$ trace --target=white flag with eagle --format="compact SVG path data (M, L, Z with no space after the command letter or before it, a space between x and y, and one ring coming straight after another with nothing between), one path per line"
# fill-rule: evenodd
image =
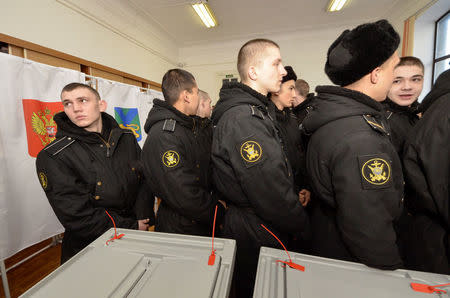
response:
M84 82L85 78L83 73L77 71L45 65L25 59L6 54L0 53L0 86L2 101L0 113L0 259L4 259L25 248L64 231L56 217L39 183L35 167L35 158L41 149L54 140L57 128L52 116L63 109L60 99L60 92L65 85L72 82Z

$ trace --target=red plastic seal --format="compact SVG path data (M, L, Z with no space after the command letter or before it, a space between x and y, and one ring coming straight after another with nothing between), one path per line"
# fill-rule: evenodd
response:
M411 288L415 291L425 293L431 293L429 294L436 293L442 293L444 294L448 292L446 291L441 289L437 289L437 287L439 287L450 286L450 282L449 284L445 284L433 286L428 285L424 284L416 283L411 283Z

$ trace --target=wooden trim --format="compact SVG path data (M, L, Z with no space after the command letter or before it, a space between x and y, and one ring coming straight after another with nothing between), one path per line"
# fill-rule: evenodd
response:
M124 80L124 78L122 76L109 72L104 71L96 68L90 67L90 72L92 76L96 77L100 77L105 79L114 81L119 82L123 82Z
M413 54L414 40L414 29L416 16L413 16L404 21L403 39L402 48L402 57L407 56L412 56Z
M87 60L76 57L56 50L45 47L29 42L20 39L4 34L0 33L0 41L7 43L14 46L19 47L48 55L75 63L80 65L83 70L83 66L95 68L102 71L111 73L119 76L148 84L150 88L161 91L161 84L153 81L149 80L127 73Z
M28 49L24 48L26 49L23 49L24 54L24 58L32 60L41 63L57 67L61 67L71 69L78 71L81 71L81 67L80 64L72 62L68 60L63 59L52 56L39 52Z
M20 47L10 44L8 46L8 52L11 56L12 55L24 58L24 49Z
M142 87L143 83L142 82L131 79L125 77L124 76L123 81L126 84L133 85L135 86Z
M406 49L408 40L407 41L408 35L408 27L409 19L408 19L404 21L403 36L402 48L401 55L402 57L405 56Z

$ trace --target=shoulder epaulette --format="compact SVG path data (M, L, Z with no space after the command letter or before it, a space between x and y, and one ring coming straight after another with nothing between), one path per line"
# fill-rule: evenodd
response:
M56 140L49 145L45 148L43 149L46 151L50 154L54 156L56 155L69 146L75 142L75 139L65 136L60 139Z
M166 119L164 122L162 130L165 131L174 132L175 130L176 124L176 120L172 119Z
M363 115L364 120L368 123L371 128L381 133L389 135L388 131L386 129L383 124L379 122L371 115L367 114L368 115Z
M264 120L264 114L258 107L251 105L250 104L251 110L251 112L252 116L257 117Z

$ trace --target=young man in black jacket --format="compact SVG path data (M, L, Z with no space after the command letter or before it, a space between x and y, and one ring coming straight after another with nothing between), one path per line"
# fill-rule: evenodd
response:
M242 83L233 82L224 84L220 92L220 98L213 111L212 119L215 126L213 137L212 155L214 184L229 207L225 216L223 226L223 236L237 240L237 250L233 286L237 297L251 297L253 290L260 246L264 246L282 248L275 239L261 227L262 223L284 241L289 233L301 234L300 237L305 237L309 229L309 219L299 200L299 193L295 191L292 172L283 149L280 137L272 118L268 114L267 108L269 101L266 95L270 92L278 92L283 78L286 72L282 64L279 47L272 41L264 39L249 40L239 51L237 64Z
M282 146L294 176L295 192L299 194L300 201L303 207L307 207L311 199L311 195L306 168L306 151L302 143L302 139L297 118L290 109L296 99L296 81L297 77L291 66L286 66L285 69L287 73L283 78L280 91L268 94L270 99L268 106L269 115L275 120L275 124L278 130L282 142ZM309 252L309 239L299 239L296 235L291 235L287 244L287 249L305 253Z
M411 132L414 126L419 119L417 115L418 102L417 101L422 91L423 85L424 66L420 59L411 56L401 57L399 62L394 71L394 81L387 98L383 103L386 110L388 123L390 127L391 135L391 139L401 159L404 144L407 137Z
M282 141L282 145L293 172L295 185L295 191L300 193L300 199L303 206L306 206L310 200L310 191L307 190L308 186L305 157L305 151L302 146L300 131L298 126L297 119L290 109L296 97L295 85L297 77L291 66L286 66L285 69L287 74L283 77L280 89L281 91L270 93L270 100L268 106L269 115L274 119Z
M423 100L419 110L423 115L416 125L414 131L406 142L403 159L406 184L406 197L408 210L412 215L409 231L405 262L408 267L415 270L434 272L444 274L450 274L450 171L450 70L447 70L438 77L433 88Z
M389 138L384 110L380 102L385 99L393 81L393 71L399 60L396 50L400 39L398 34L385 19L378 22L363 24L352 30L346 30L333 42L328 51L325 71L332 82L340 86L320 86L316 88L317 95L315 99L312 112L308 114L303 122L305 132L311 134L307 151L307 167L311 180L316 203L311 214L312 238L312 248L315 254L326 257L358 262L381 269L396 269L403 265L396 242L397 236L394 226L402 211L403 179L400 160Z
M171 69L164 76L162 80L162 89L165 101L155 99L153 108L149 112L145 126L145 130L148 135L143 148L142 159L151 188L161 200L156 219L155 231L206 236L211 234L215 208L219 201L212 195L211 179L209 175L211 139L205 136L202 131L200 118L196 116L199 102L197 83L191 73L181 69ZM218 204L218 222L224 211L223 204Z
M71 83L63 88L60 96L65 110L55 115L54 119L58 126L56 139L42 150L37 157L36 167L39 180L55 213L65 230L62 246L61 263L65 262L114 225L105 210L111 215L117 227L132 229L147 230L149 225L153 223L154 217L151 192L146 190L142 174L139 170L140 148L131 130L121 129L113 117L103 112L106 108L106 102L100 99L98 92L90 86L78 83Z

